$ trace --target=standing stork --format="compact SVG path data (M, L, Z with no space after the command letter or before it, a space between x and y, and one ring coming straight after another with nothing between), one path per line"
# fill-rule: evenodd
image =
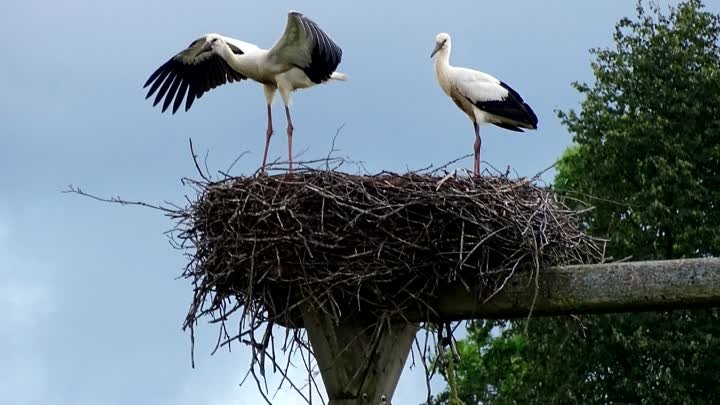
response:
M153 73L145 83L144 88L150 86L146 99L150 97L157 91L153 105L157 105L164 98L162 113L172 104L172 114L176 112L185 98L185 111L189 110L195 100L201 98L204 93L218 86L236 81L251 79L262 84L267 104L267 126L262 168L263 173L266 165L269 143L273 132L271 107L276 91L280 92L285 108L287 124L289 172L292 172L292 141L293 127L289 107L291 93L296 90L306 88L332 80L347 80L346 75L335 71L341 60L342 50L315 22L298 12L290 11L283 36L268 51L253 44L217 34L207 34L195 40L184 50L175 55Z
M474 154L474 175L479 175L481 138L479 132L479 124L484 123L490 123L502 128L518 132L524 132L521 128L530 129L537 129L538 119L529 105L525 103L520 95L505 83L492 76L482 72L465 68L451 66L449 62L451 50L451 42L450 35L446 33L441 33L436 36L436 46L431 54L431 58L437 54L435 62L435 70L437 79L442 89L454 102L472 121L475 133Z

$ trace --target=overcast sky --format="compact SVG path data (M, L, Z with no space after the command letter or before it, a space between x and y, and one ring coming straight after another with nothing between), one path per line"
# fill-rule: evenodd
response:
M107 205L59 192L72 183L94 193L150 201L184 201L180 177L195 175L186 140L192 136L199 151L209 150L210 169L225 169L242 150L252 152L236 165L232 174L253 173L261 161L266 111L260 85L248 82L218 88L197 101L189 113L163 114L144 99L143 83L155 68L204 32L218 32L269 48L283 31L287 10L298 9L318 22L345 50L339 70L349 74L352 81L313 88L294 95L295 150L307 159L325 156L336 128L347 123L336 143L342 154L364 161L369 170L401 170L441 164L472 151L472 125L437 86L429 56L437 32L446 31L453 35L452 64L476 68L497 76L519 91L540 117L539 131L520 135L492 127L483 127L483 159L496 167L512 166L519 175L531 175L553 163L571 140L552 110L578 107L579 97L569 83L591 80L589 48L610 45L614 22L635 11L632 1L415 1L311 2L270 1L82 0L50 1L4 1L0 7L0 266L0 403L12 405L64 404L204 405L261 404L254 383L238 387L249 358L243 349L209 355L215 338L215 327L201 324L196 354L197 369L190 368L189 337L179 329L191 298L189 283L176 279L185 264L182 255L170 247L163 233L174 224L155 211ZM394 400L395 405L417 405L425 396L422 372L405 372ZM270 158L284 157L286 142L281 104L275 103L275 136L271 145ZM295 404L298 398L285 390L276 399L278 404Z

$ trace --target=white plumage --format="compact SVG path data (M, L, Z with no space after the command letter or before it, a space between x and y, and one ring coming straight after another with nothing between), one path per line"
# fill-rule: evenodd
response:
M506 84L492 76L485 73L465 68L451 66L449 61L451 50L451 40L449 34L441 33L436 36L436 45L430 57L437 55L435 62L435 70L437 79L442 89L454 102L472 121L475 133L474 155L474 174L479 175L481 139L479 133L479 123L490 123L512 131L523 132L521 128L530 129L537 129L538 119L529 105L525 103L520 95Z
M217 34L207 34L194 41L184 50L174 56L154 72L145 83L144 87L150 86L146 99L157 92L153 105L157 105L164 97L163 113L172 105L173 115L185 99L185 111L189 110L195 100L201 98L204 93L222 84L249 79L263 84L267 107L267 123L266 140L262 166L264 170L266 164L269 141L273 132L271 106L275 93L279 91L285 106L287 125L289 170L292 171L292 139L293 127L289 109L291 93L296 90L306 88L332 80L347 80L346 75L335 71L341 60L342 50L316 23L298 12L290 11L283 35L271 49L266 50L252 44Z

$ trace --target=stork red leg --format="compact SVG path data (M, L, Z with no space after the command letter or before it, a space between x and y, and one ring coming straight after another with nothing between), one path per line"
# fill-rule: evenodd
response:
M287 121L287 125L288 147L288 159L289 165L288 174L292 174L292 138L293 132L294 126L293 128L290 112L288 107L286 104L285 109Z
M272 105L268 104L267 109L267 124L266 139L262 164L262 172L265 173L265 169L267 157L269 146L270 139L273 133L272 122L271 110L271 106Z
M480 173L480 156L481 140L479 132L479 125L474 122L473 124L475 133L474 154L474 175L479 177Z

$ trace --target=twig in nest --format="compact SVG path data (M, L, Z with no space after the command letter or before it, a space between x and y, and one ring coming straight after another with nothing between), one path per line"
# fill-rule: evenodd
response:
M77 186L69 185L67 189L61 192L65 194L75 194L93 199L98 201L123 205L131 205L154 209L171 215L182 215L182 211L177 209L172 209L165 206L158 205L137 201L133 201L125 200L118 196L114 197L106 198L87 193Z
M197 160L198 157L194 150L194 148L193 143L191 138L189 138L189 143L192 159L198 173L204 181L209 182L211 181L209 171L207 175L201 170ZM207 169L207 164L206 166L206 171Z
M277 175L224 178L214 182L204 175L192 150L194 163L203 180L183 179L194 192L184 207L170 208L115 198L107 199L91 196L72 186L68 191L109 202L144 206L161 210L177 223L170 233L174 246L183 250L189 259L182 276L192 282L194 295L184 325L194 339L194 327L204 318L220 324L221 346L237 340L249 345L253 353L250 369L259 389L265 393L266 359L271 360L273 372L278 372L306 401L310 399L287 377L291 357L296 353L310 353L306 335L295 330L281 347L289 359L283 366L278 364L271 330L274 324L298 328L301 311L312 310L328 314L336 324L347 317L360 315L374 319L403 318L407 312L423 313L442 330L445 320L439 319L433 304L445 285L460 282L484 301L499 291L515 271L532 271L535 281L548 266L601 262L603 250L596 241L579 230L580 215L568 207L562 197L526 178L511 179L504 175L469 177L459 171L450 176L445 170L450 163L431 171L419 171L402 174L386 172L362 176L329 169L359 163L337 158L298 162L293 176ZM281 171L283 163L270 163L267 170ZM233 316L236 332L225 326ZM438 362L427 372L429 384ZM452 331L445 331L453 351ZM442 335L435 344L442 346Z

